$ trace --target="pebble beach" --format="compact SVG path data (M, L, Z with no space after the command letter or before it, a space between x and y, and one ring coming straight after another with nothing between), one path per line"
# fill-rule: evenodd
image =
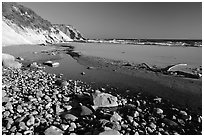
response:
M123 94L117 93L117 89L102 87L104 88L95 89L84 82L77 80L64 80L60 75L50 74L41 69L22 68L20 69L8 68L2 67L2 134L5 135L82 135L161 135L177 135L202 134L202 117L187 108L183 109L160 97L151 97L145 96L139 91L135 92L134 96L127 94Z

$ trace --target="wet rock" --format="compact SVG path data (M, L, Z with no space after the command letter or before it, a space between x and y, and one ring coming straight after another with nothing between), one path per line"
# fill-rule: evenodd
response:
M45 130L44 133L46 135L62 135L63 133L64 132L60 129L54 126L51 126Z
M85 75L85 72L81 72L81 75Z
M52 67L58 67L59 66L59 62L57 62L47 61L42 64Z
M118 131L114 130L107 130L102 132L98 135L120 135L120 133Z
M88 67L86 68L88 69L93 69L95 68L90 66Z
M25 60L23 59L25 58L19 57L15 58L21 61Z
M94 106L101 107L114 107L118 106L117 99L118 101L117 97L110 95L112 94L102 93L98 93L100 94L96 94L93 96L93 100Z

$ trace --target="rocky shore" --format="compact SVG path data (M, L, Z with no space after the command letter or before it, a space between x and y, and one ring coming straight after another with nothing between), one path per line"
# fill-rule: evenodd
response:
M81 81L64 80L59 76L47 73L40 69L32 69L30 68L14 69L2 67L2 135L39 135L43 134L48 135L87 135L91 134L98 135L121 135L155 135L198 134L202 134L202 119L201 115L196 114L189 109L182 109L174 105L170 102L159 97L152 97L144 96L140 91L134 92L134 95L128 94L132 91L124 91L124 94L117 93L117 89L103 87L99 89L94 89L89 85Z

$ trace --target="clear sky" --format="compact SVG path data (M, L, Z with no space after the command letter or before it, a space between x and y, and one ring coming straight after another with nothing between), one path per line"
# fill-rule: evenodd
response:
M163 2L165 3L135 2L130 3L128 2L107 3L103 2L87 3L78 2L74 3L68 2L48 2L50 3L42 2L34 3L29 2L25 3L19 2L20 4L30 8L43 18L48 20L54 24L68 24L72 25L81 32L84 37L89 38L97 38L101 39L106 38L150 38L183 39L202 39L202 2L196 2L194 3L190 2L184 2L179 3L177 2L171 3Z

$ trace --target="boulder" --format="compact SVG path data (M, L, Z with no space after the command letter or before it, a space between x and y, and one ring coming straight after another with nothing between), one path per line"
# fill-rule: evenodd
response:
M117 100L118 101L117 97L114 96L110 94L106 93L96 93L98 94L93 94L92 98L93 96L93 101L94 107L114 107L118 106Z
M11 55L2 53L2 65L5 67L17 68L21 68L22 66L22 64L16 61L15 62L15 57Z
M64 132L60 129L54 126L50 126L52 127L47 128L44 133L46 135L62 135L63 133Z

